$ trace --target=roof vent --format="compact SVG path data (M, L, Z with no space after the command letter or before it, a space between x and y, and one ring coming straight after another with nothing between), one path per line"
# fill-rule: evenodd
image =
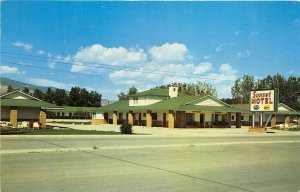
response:
M179 96L178 95L178 87L169 87L169 97L172 98Z

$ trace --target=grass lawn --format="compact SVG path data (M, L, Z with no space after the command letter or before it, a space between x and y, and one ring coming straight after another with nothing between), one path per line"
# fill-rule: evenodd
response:
M47 129L33 130L15 129L8 129L4 130L1 130L1 135L120 135L122 134L118 132L108 131L103 131L87 130L83 130L65 129Z

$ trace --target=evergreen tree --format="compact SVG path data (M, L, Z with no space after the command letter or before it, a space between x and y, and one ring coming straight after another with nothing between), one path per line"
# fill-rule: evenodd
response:
M7 89L7 93L9 93L13 91L14 91L14 89L10 84Z
M54 100L55 104L60 106L68 104L67 103L67 95L65 90L63 89L56 89L54 95Z
M54 103L55 99L54 98L54 93L52 89L48 87L47 91L44 98L45 101L50 103Z
M24 93L29 94L29 90L30 91L28 87L26 87L21 91Z
M33 95L35 97L41 100L43 100L45 95L41 90L37 89L35 89Z
M79 106L78 104L80 97L80 90L82 90L78 87L72 87L70 92L69 94L68 105L71 106Z

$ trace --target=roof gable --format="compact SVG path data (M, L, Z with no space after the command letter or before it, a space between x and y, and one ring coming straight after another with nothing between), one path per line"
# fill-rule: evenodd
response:
M278 107L278 111L295 111L295 110L288 106L282 103L280 103Z
M17 99L28 100L32 100L41 101L41 100L32 96L22 92L22 91L17 90L3 95L2 94L1 99Z
M191 102L186 104L192 105L205 106L231 106L226 103L225 103L218 99L212 96L208 95L209 96L205 96Z

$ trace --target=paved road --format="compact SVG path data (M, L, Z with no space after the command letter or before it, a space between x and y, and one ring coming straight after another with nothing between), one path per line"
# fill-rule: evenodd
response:
M88 137L1 137L1 191L7 192L30 191L113 191L215 191L223 192L228 191L300 191L300 136L276 136L231 137L187 138L174 137L118 136L107 137L103 136L95 137Z

